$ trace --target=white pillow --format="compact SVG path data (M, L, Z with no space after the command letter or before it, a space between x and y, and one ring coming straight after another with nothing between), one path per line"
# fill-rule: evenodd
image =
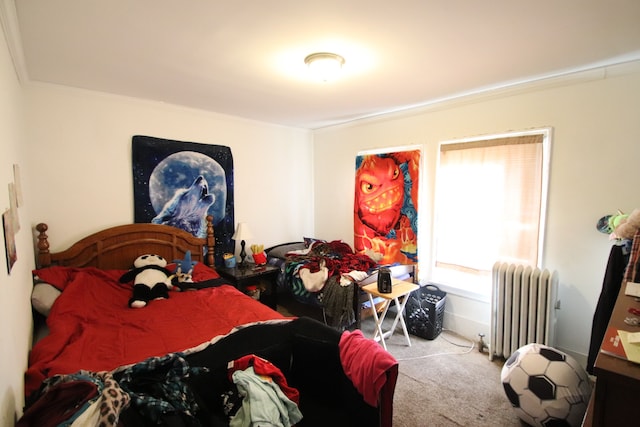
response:
M34 309L41 314L45 316L48 316L54 302L61 293L62 292L50 284L42 282L34 285L31 297L31 302Z

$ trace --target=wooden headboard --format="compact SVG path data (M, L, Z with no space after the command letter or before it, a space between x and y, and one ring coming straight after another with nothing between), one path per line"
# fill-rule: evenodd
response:
M215 263L214 258L214 249L215 243L213 227L213 217L209 215L207 219L207 238L198 238L181 229L165 225L146 223L127 224L108 228L90 235L78 241L64 251L55 253L50 253L47 232L48 226L42 222L35 227L38 232L37 240L37 268L56 266L87 267L91 266L103 269L129 269L137 257L146 253L161 255L170 262L177 259L183 259L187 251L191 251L192 259L213 267Z

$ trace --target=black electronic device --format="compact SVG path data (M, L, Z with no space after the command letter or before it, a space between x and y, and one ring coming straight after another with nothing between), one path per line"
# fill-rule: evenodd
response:
M392 293L392 284L391 273L389 269L383 267L378 270L377 287L379 293Z

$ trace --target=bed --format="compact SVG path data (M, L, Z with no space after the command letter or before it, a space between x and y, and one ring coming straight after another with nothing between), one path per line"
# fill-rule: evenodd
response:
M50 253L46 224L37 225L37 268L34 272L34 289L52 289L58 293L48 302L31 298L37 315L45 317L48 330L37 339L30 354L25 379L25 412L17 425L51 425L53 417L75 417L84 425L97 425L108 413L111 425L234 425L256 415L243 397L252 388L241 380L241 368L266 369L278 386L269 396L277 395L280 418L298 426L328 425L391 425L398 362L377 344L357 331L343 333L311 319L286 317L237 290L218 275L213 266L213 228L209 217L207 237L201 240L177 228L155 224L128 224L105 229L80 240L64 251ZM192 282L182 291L170 291L169 298L151 301L144 308L130 308L127 303L132 293L132 284L119 282L137 256L154 253L178 264L190 255L193 267ZM105 398L118 395L115 403Z
M402 264L380 265L372 258L364 254L355 253L350 245L342 241L330 241L314 238L304 238L303 241L283 243L266 249L268 263L280 268L277 283L279 292L290 296L288 305L292 305L291 312L309 313L308 307L315 308L320 315L315 317L331 326L343 330L359 328L361 320L371 315L371 308L367 297L359 288L377 280L377 273L382 266L390 270L392 277L416 283L415 266ZM384 309L385 300L375 301L377 312Z

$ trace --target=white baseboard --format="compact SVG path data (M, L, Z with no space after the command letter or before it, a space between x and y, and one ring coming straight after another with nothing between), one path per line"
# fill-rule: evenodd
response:
M575 359L580 365L586 369L587 362L588 356L585 354L578 353L561 347L555 347L559 350L567 354Z
M467 339L472 340L477 343L478 342L480 333L484 334L483 340L489 345L491 337L490 330L490 324L483 323L473 319L453 313L449 312L445 310L443 325L444 329L451 331ZM562 347L557 346L554 347L574 358L581 366L586 367L587 363L587 355L570 350Z
M479 335L481 332L484 336L484 340L487 341L490 336L489 332L490 330L490 325L482 323L470 318L448 312L445 310L443 325L444 329L449 330L467 339L477 342L479 339Z

